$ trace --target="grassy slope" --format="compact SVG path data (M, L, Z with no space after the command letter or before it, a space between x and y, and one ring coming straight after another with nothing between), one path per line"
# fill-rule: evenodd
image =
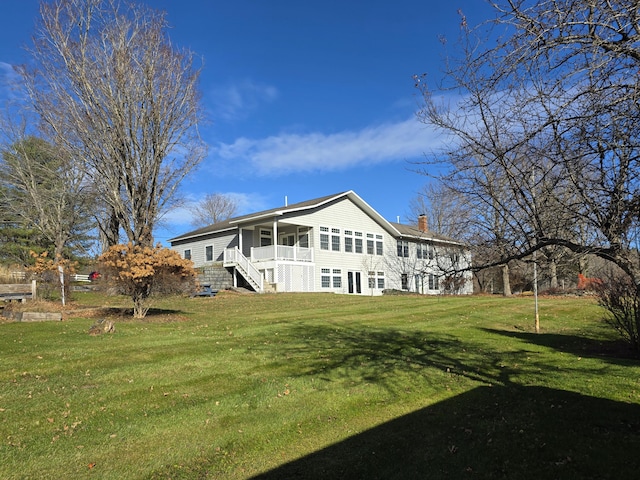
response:
M213 299L167 299L156 305L164 311L144 322L119 321L114 335L91 337L86 332L94 320L76 317L61 323L0 323L0 478L246 478L260 474L261 478L627 478L640 474L640 463L635 454L640 446L640 363L614 355L620 347L615 336L598 321L603 314L590 299L543 299L540 305L542 334L532 334L532 298L374 297L292 294L252 296L224 293ZM90 304L104 299L88 296L78 300ZM166 321L170 313L178 320Z

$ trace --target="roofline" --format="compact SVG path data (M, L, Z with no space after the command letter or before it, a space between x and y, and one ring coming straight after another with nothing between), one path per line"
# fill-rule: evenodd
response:
M352 201L371 217L393 236L398 237L403 236L400 232L392 223L388 221L364 200L352 190L325 197L320 197L317 202L313 200L297 203L290 207L285 206L283 207L258 212L230 219L224 227L207 231L200 229L169 239L169 243L181 242L213 234L232 230L240 228L243 224L256 222L267 218L278 217L288 214L318 208L342 198L348 198Z
M222 228L205 232L196 233L190 234L189 233L171 238L166 241L170 243L179 242L212 234L216 233L228 231L238 229L234 226L229 226L231 227Z

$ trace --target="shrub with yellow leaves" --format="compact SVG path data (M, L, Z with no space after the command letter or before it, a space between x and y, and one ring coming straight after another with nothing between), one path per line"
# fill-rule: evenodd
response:
M45 298L51 298L53 291L59 291L60 283L60 268L62 268L64 281L65 295L68 299L70 291L70 277L76 273L77 262L57 256L55 260L49 257L49 253L45 251L39 254L30 250L30 255L34 260L33 265L27 266L25 269L28 275L33 279L37 280L39 285L39 295Z
M147 299L154 293L164 293L193 290L196 283L196 274L191 261L181 258L177 252L164 247L159 244L154 247L146 247L129 243L112 246L99 257L102 268L103 281L113 284L122 294L131 296L133 301L135 318L144 318L149 310Z

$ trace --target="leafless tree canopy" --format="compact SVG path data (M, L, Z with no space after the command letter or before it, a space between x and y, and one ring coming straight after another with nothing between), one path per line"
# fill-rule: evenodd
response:
M207 195L190 210L193 216L191 224L196 227L202 227L217 223L228 219L236 215L238 208L238 202L231 196L219 193L215 193Z
M197 84L199 70L193 67L193 53L174 48L166 34L167 24L164 14L145 7L113 0L55 0L41 3L41 19L35 34L32 52L34 65L21 69L32 102L50 136L76 159L81 159L87 173L92 177L98 197L106 206L101 210L100 227L109 244L118 243L120 230L132 244L149 245L153 243L152 231L159 216L174 194L180 182L205 155L206 149L199 137L197 127L202 115Z
M444 159L450 168L443 179L467 197L471 208L483 204L489 226L492 222L504 248L494 264L528 256L535 250L558 246L583 254L591 253L616 263L640 285L640 266L631 250L637 246L640 208L639 158L640 148L640 84L636 81L640 60L640 13L636 1L566 0L497 0L491 3L496 13L495 21L470 30L463 21L461 51L447 63L445 83L434 87L428 84L428 77L416 77L417 84L423 94L424 107L419 114L421 120L449 134L453 140L444 151L436 153L437 161Z

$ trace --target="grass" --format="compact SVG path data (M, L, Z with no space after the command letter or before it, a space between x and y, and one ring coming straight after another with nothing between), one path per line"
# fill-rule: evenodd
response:
M541 334L534 334L532 298L390 296L366 297L316 294L243 295L224 292L214 298L169 298L159 301L146 321L132 321L114 309L100 311L117 319L115 335L88 336L90 306L116 305L119 300L92 293L81 294L63 323L0 323L0 478L202 479L381 478L568 478L635 478L640 472L640 365L601 321L602 312L590 298L543 298L540 303Z

